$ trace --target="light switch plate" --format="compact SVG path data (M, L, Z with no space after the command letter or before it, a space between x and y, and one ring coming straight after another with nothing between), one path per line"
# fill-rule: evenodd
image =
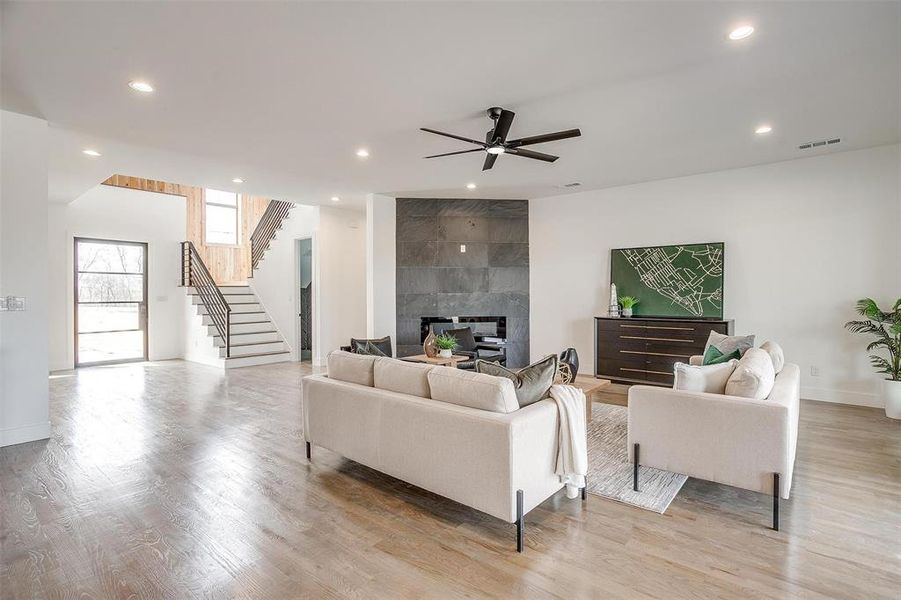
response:
M8 296L7 299L7 306L9 311L26 311L26 297Z

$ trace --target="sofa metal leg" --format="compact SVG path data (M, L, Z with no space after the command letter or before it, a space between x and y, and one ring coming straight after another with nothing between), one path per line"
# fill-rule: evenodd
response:
M516 495L516 507L517 515L516 522L517 544L517 552L522 553L524 549L524 526L523 503L523 490L517 490Z
M581 500L584 501L587 499L587 477L586 475L584 485L581 489Z
M311 459L311 444L310 442L306 442L306 457L309 462Z
M772 529L779 532L779 511L780 489L780 473L773 473L773 518Z
M635 443L633 446L633 490L636 492L640 491L639 488L639 444Z

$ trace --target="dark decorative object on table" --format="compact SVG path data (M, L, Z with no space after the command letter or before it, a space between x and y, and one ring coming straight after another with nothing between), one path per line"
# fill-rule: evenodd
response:
M570 373L570 379L562 378L564 379L563 383L570 383L575 380L579 369L579 361L578 354L575 348L568 348L560 353L559 360L561 365L566 364ZM561 369L561 374L564 374L565 369Z

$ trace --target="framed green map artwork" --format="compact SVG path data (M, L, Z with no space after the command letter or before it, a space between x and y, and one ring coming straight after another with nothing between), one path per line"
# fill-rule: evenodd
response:
M618 296L632 296L640 300L633 310L635 316L663 316L668 317L723 318L724 243L711 243L615 249L611 250L611 278L617 289Z

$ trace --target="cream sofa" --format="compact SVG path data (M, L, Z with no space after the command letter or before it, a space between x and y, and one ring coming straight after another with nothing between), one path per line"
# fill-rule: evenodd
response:
M555 471L558 411L553 400L543 400L519 409L511 380L477 373L398 360L336 351L328 356L328 376L316 375L303 378L303 418L308 460L313 445L324 447L379 471L517 525L517 551L523 551L523 515L563 487Z
M639 491L638 464L715 482L773 495L773 529L779 529L778 498L789 499L797 441L800 397L800 371L798 365L787 363L776 377L775 384L767 399L759 400L718 394L677 391L672 389L648 386L632 386L628 394L628 438L630 459L633 463L634 490ZM700 364L701 357L691 357L691 364Z

